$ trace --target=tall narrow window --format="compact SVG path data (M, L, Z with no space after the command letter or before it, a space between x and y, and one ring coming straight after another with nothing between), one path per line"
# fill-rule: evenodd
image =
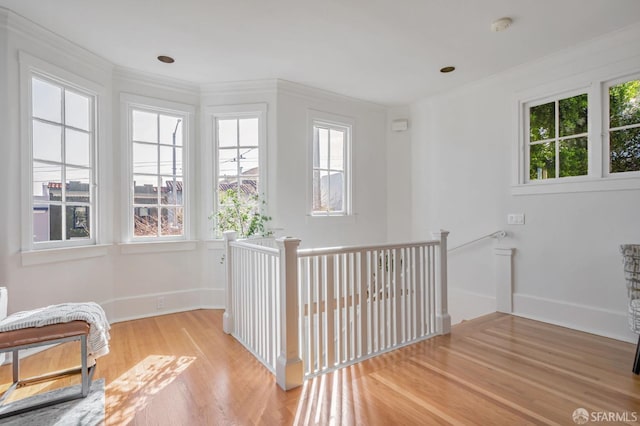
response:
M312 147L313 153L312 184L312 215L343 215L348 214L349 208L348 174L349 148L351 136L351 125L314 120L312 130L313 134Z
M217 157L217 184L216 229L220 231L226 229L237 229L243 236L249 233L249 229L241 229L250 224L250 216L260 211L259 199L262 189L260 183L260 115L249 114L238 116L223 116L215 118ZM247 218L242 219L246 214ZM235 214L226 214L230 212Z
M573 97L558 99L550 102L528 107L528 113L529 177L530 181L588 175L588 95L584 93Z
M132 157L133 190L132 195L132 226L134 238L184 237L185 233L185 183L184 178L185 116L163 112L151 109L134 107L129 110L131 115L130 137Z
M615 173L640 171L640 80L636 79L610 86L608 90L609 102L608 126L609 146L609 173Z
M46 77L34 74L31 78L31 109L30 113L32 168L32 204L33 242L35 246L50 242L90 241L94 240L93 224L95 220L94 170L95 134L95 95L80 89Z

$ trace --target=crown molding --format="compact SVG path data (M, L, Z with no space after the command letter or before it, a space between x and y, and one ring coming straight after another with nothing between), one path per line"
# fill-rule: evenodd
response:
M113 76L114 80L119 80L141 85L144 85L165 90L169 90L183 94L196 97L200 95L200 87L198 84L186 81L137 70L121 66L115 66L113 70Z
M358 104L366 108L378 111L387 111L389 107L388 106L348 96L302 84L286 80L278 79L277 84L278 93L282 93L288 95L300 97L305 99L314 100L322 99L335 102L345 102Z
M109 76L113 68L113 64L99 55L84 48L61 36L24 17L10 10L4 8L0 8L0 28L4 27L10 33L24 38L33 43L44 47L51 51L56 55L60 57L61 61L67 63L75 63L91 68L97 72L102 74L105 78Z
M253 80L230 82L226 82L206 83L201 85L201 96L212 96L235 95L261 93L274 94L277 92L278 84L276 79L261 79L259 80Z

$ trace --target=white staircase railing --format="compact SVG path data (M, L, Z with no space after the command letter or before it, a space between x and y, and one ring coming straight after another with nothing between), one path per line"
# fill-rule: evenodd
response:
M347 365L437 334L450 333L450 319L447 309L447 231L434 233L435 240L426 242L353 247L298 250L299 240L290 238L277 239L277 249L235 240L235 232L226 232L227 308L224 315L224 328L241 342L276 375L277 382L285 390L301 385L304 378Z

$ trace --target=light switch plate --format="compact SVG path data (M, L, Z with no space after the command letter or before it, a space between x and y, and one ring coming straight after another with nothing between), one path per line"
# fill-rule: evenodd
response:
M510 225L524 225L525 223L525 217L524 213L509 213L507 217L507 223Z

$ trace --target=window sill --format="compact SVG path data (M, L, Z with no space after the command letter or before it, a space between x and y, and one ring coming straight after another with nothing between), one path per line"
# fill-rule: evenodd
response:
M55 263L105 256L107 255L110 244L102 244L100 245L89 245L73 247L55 248L39 250L25 251L21 252L21 258L22 266L29 266L50 263Z
M306 223L317 223L321 222L325 224L356 224L356 214L350 214L348 215L306 215Z
M538 182L514 185L511 188L512 195L531 195L546 194L569 193L605 191L640 190L640 176L634 177L615 177L573 180L560 182Z
M196 250L197 246L197 241L189 240L183 240L179 241L161 241L135 242L123 243L119 244L121 254L134 254L157 253L167 252L190 251Z

